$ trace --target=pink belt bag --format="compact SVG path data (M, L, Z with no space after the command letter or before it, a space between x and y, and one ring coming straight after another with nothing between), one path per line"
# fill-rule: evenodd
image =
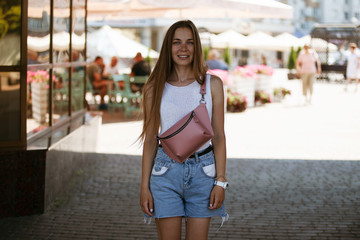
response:
M206 92L206 78L204 82L201 86L200 93L202 96L199 106L185 116L157 138L162 146L166 154L173 159L180 163L182 163L192 155L202 146L212 138L214 134L209 117L204 96Z

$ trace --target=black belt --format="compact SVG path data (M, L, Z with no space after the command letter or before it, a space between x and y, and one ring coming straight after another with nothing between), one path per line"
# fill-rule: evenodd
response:
M212 151L213 150L213 146L211 145L202 151L198 153L197 152L198 157L199 157L208 153ZM195 158L195 154L193 154L188 158ZM162 146L163 145L159 144L159 147L162 148Z

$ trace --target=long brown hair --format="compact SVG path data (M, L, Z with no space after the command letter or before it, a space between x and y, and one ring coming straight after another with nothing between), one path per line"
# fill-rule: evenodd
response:
M144 140L147 129L154 129L157 135L160 125L160 106L163 92L166 80L168 80L173 69L173 63L171 51L173 38L177 28L189 28L192 32L194 40L194 55L192 64L192 68L195 78L199 84L202 84L205 79L207 68L204 60L199 33L193 22L189 20L181 20L171 25L164 38L159 57L157 62L144 87L143 96L143 108L144 120L142 132L140 136L140 140ZM151 105L150 114L146 110L146 106L150 106L146 101L151 101Z

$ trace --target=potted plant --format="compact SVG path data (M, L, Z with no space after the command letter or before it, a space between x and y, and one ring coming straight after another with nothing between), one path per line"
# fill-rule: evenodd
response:
M259 105L260 103L260 105L268 103L271 103L271 98L270 94L269 94L264 91L256 91L255 94L255 105Z
M233 91L241 94L241 95L246 97L248 104L247 102L247 107L253 107L254 102L255 84L255 80L257 77L256 73L250 69L246 67L237 66L233 71L231 71L229 79L230 79L231 87Z
M290 95L291 93L291 91L282 87L278 87L280 88L274 88L274 93L273 91L274 97L274 101L280 102L281 100L285 98L286 95Z
M31 94L31 99L28 100L31 101L32 107L32 114L34 119L41 123L45 123L46 120L45 115L46 117L47 108L48 90L49 74L47 71L41 70L37 70L39 71L28 71L27 74L27 82L29 86L30 84Z
M299 48L295 51L294 47L291 47L291 49L288 60L287 67L289 70L288 77L289 81L291 79L295 79L297 78L296 71L296 63L299 52L300 54L301 48L302 47L297 47Z
M228 90L227 97L227 111L232 112L242 112L246 110L247 106L247 102L246 97L241 95L240 93L236 93L229 91Z

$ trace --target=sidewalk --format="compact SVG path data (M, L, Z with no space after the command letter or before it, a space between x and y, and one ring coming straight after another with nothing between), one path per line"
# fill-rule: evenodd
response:
M218 217L212 220L209 239L346 239L360 239L360 126L360 92L343 92L343 86L320 83L316 84L313 105L303 105L300 101L298 81L290 81L284 86L293 90L293 94L281 103L275 103L250 109L243 113L226 113L226 128L228 155L227 173L230 183L225 202L230 218L220 231L216 231L221 221ZM103 124L97 153L89 153L89 157L97 158L98 162L95 168L82 170L75 176L68 193L56 203L57 207L41 215L14 218L0 219L0 239L156 239L155 223L144 224L138 200L141 166L141 148L130 144L135 141L141 129L141 121Z
M234 158L292 159L360 160L360 90L355 93L352 86L348 92L344 92L344 87L340 84L317 83L314 87L314 96L311 105L302 103L301 84L298 80L280 82L280 85L292 91L291 95L286 97L281 103L273 103L258 107L250 108L242 113L227 113L225 117L225 125L227 140L227 147L228 157ZM99 142L98 152L107 153L117 153L133 155L141 155L141 147L135 142L141 131L142 121L137 121L103 124Z

